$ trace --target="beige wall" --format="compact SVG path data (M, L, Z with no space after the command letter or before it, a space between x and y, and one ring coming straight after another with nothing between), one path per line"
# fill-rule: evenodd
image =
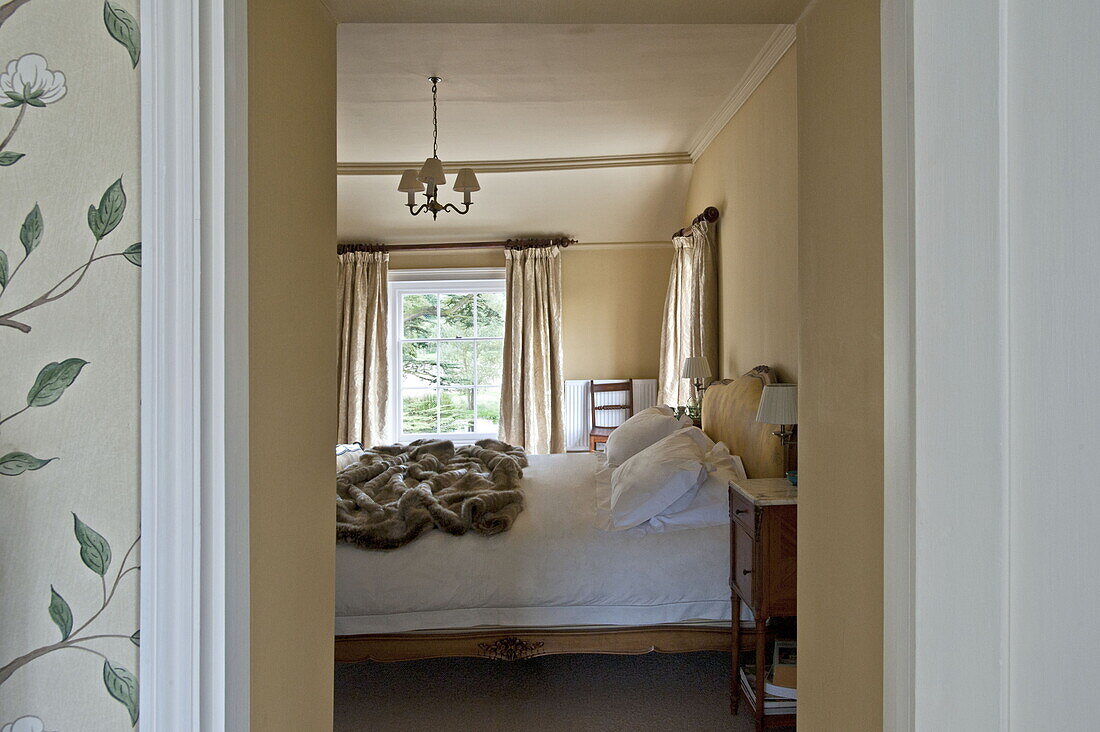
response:
M562 261L562 288L564 369L566 379L657 378L662 313L673 249L670 243L666 246L614 244L593 248L575 247L564 250ZM409 269L445 267L504 267L503 250L391 255L390 269Z
M733 378L762 363L775 367L782 381L798 380L798 151L796 50L791 48L696 162L691 180L684 219L689 220L709 205L718 207L722 215L717 225L720 329L719 338L720 362L715 369L720 378Z
M883 479L883 297L879 0L820 0L798 26L799 213L800 373L800 489L798 562L800 687L799 692L799 726L815 730L870 730L882 727Z
M332 712L334 585L334 519L332 495L332 446L335 442L337 324L335 294L336 265L330 254L335 243L335 22L317 0L253 0L249 5L249 235L250 483L253 497L251 520L251 702L253 730L331 730ZM291 86L308 91L302 99L287 97Z
M671 242L664 246L628 247L613 244L613 248L568 250L563 261L563 303L565 366L565 379L612 378L657 378L658 370L661 323L673 252Z

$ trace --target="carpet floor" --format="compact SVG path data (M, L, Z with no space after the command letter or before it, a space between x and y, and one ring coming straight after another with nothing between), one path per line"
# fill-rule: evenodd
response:
M743 709L735 718L729 714L729 657L717 652L672 655L652 654L637 656L589 655L555 655L514 662L469 658L439 659L393 663L337 664L335 672L335 728L337 732L365 730L488 730L504 732L515 730L603 730L670 731L753 730L752 720Z

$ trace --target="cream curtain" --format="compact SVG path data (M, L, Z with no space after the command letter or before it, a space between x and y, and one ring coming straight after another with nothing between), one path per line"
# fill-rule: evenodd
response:
M684 359L691 356L706 356L713 373L717 373L717 290L713 243L707 221L693 224L690 234L673 238L675 253L671 271L663 321L659 367L658 402L672 406L688 405L692 397L692 385L680 376Z
M338 366L339 409L338 414L338 442L342 444L356 442L368 446L380 443L385 439L389 397L387 334L388 328L388 252L349 252L339 255L340 347Z
M561 323L561 279L560 246L506 249L506 322L505 326L500 436L504 442L522 445L531 453L559 453L565 451L564 410L564 388Z

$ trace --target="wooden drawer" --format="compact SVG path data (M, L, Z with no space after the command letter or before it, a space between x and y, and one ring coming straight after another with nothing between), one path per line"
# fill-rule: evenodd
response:
M750 536L755 536L756 531L755 524L755 516L756 508L753 502L745 497L741 493L731 486L729 492L730 519L738 523L747 531Z
M738 522L732 522L731 527L731 573L730 582L731 586L750 608L754 608L752 599L754 558L756 539Z

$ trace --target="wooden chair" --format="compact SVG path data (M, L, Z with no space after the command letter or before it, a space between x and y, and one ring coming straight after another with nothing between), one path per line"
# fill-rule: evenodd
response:
M607 442L609 436L616 426L601 426L597 415L602 411L628 411L627 417L633 416L633 389L632 378L630 380L597 384L591 381L589 383L589 399L592 411L591 428L589 435L589 446L590 452L596 452L599 444ZM597 405L595 394L609 392L626 392L625 404L615 404Z

